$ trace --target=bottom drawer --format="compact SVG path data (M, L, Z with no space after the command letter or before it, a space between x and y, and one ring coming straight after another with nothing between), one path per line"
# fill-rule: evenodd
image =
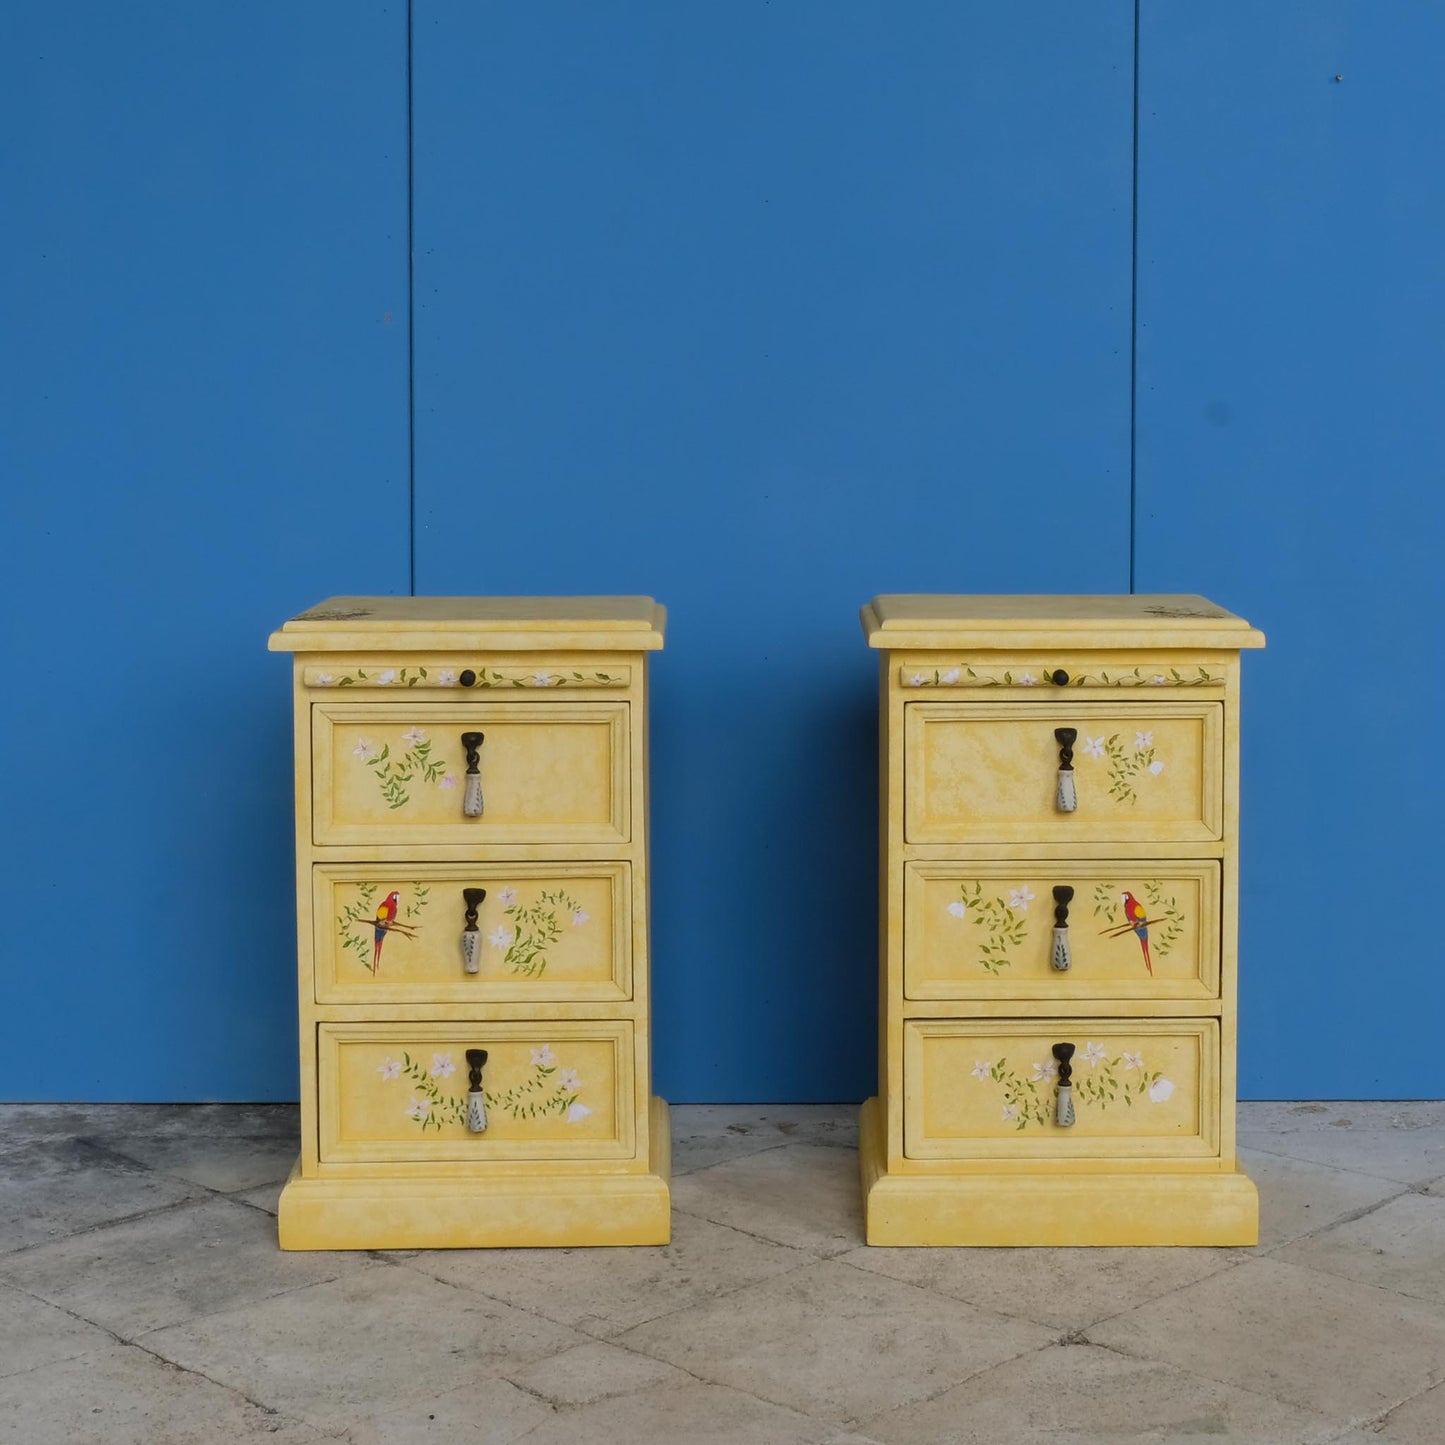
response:
M321 1161L422 1163L446 1161L623 1159L635 1154L632 1023L623 1019L596 1022L326 1023L318 1024L319 1150ZM482 1077L487 1119L483 1134L467 1130L468 1048L488 1051Z
M1219 1025L1215 1019L1069 1019L907 1020L904 1024L905 1155L921 1159L1118 1159L1209 1157L1219 1155ZM1056 1124L1057 1070L1052 1044L1073 1042L1073 1094L1076 1122L1067 1128Z

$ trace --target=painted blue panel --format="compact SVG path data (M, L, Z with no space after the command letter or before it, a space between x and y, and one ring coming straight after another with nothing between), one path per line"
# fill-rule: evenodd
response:
M406 13L404 4L230 0L222 5L34 3L9 6L0 71L0 131L4 131L1 418L6 481L5 666L13 689L5 735L4 887L13 919L3 932L5 995L0 1097L168 1100L296 1097L289 663L264 652L267 631L326 592L408 589Z
M1263 626L1272 644L1246 666L1241 1090L1248 1097L1437 1096L1439 960L1434 944L1440 802L1438 722L1445 710L1437 626L1445 599L1439 561L1445 470L1445 276L1439 256L1445 225L1445 98L1438 61L1445 52L1445 10L1436 4L1221 0L1208 6L1145 5L1140 43L1138 588L1206 591Z
M877 591L1127 590L1133 6L828 3L606 6L417 0L414 25L417 579L418 592L652 592L671 607L669 647L654 667L654 955L657 1085L674 1100L857 1099L874 1087L876 1050L876 666L858 630L857 607Z

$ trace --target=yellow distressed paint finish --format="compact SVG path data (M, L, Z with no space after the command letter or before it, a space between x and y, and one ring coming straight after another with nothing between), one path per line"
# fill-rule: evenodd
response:
M910 999L1216 999L1219 987L1220 866L1215 862L1064 859L1044 864L1033 862L906 863L904 871L905 937L905 995ZM1074 889L1067 907L1071 968L1061 974L1051 962L1056 886ZM1133 931L1122 931L1125 895L1139 899L1158 916L1147 959Z
M293 652L302 1153L279 1203L280 1243L289 1249L665 1244L670 1235L668 1110L650 1092L646 706L649 652L661 647L665 613L650 598L356 598L332 598L289 622L270 639L273 650ZM481 815L465 813L466 733L480 733ZM476 1131L467 1051L485 1050L480 1082L487 1127Z
M1235 1161L1239 651L1265 641L1250 625L1202 597L1045 597L889 596L862 609L865 634L881 655L880 1096L863 1106L861 1163L868 1242L891 1245L1249 1244L1257 1240L1257 1193ZM1058 1122L1059 1066L1053 1046L1071 1043L1073 1124ZM1075 810L1059 808L1060 728L1071 728ZM1068 968L1055 968L1056 886L1065 890Z

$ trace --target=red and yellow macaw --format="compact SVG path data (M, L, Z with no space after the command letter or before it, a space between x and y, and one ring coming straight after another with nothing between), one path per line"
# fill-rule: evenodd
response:
M1140 942L1147 970L1152 978L1152 964L1148 941L1147 913L1131 892L1125 891L1121 896L1125 916Z
M374 933L374 955L372 969L373 975L378 971L383 943L392 926L398 912L400 898L399 891L393 890L380 905L376 914Z

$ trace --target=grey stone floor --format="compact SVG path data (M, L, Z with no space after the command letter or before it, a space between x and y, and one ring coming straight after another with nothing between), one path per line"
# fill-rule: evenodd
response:
M1203 1437L1256 1443L1445 1441L1445 1103L1243 1105L1243 1155L1262 1193L1263 1244L1251 1250L891 1250L862 1248L853 1107L676 1108L675 1238L664 1250L281 1254L274 1243L274 1202L295 1150L296 1114L290 1107L0 1106L0 1439L30 1445L195 1442L530 1442L739 1442L906 1445L1190 1441Z

